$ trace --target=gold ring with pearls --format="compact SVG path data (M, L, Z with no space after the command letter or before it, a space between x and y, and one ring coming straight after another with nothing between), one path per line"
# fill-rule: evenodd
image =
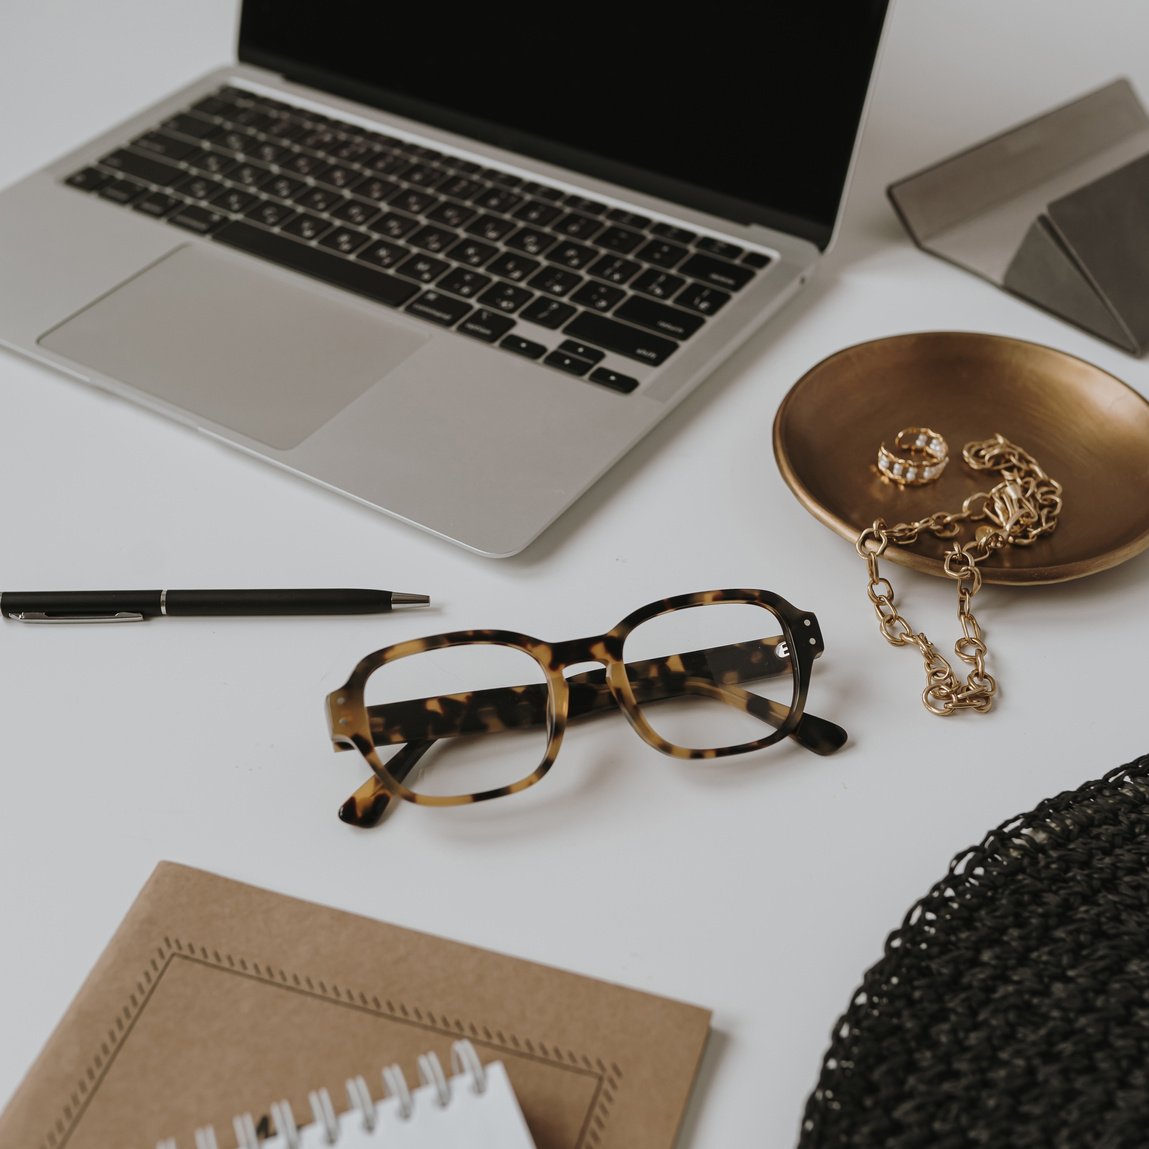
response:
M919 486L935 481L941 474L948 461L949 451L945 439L935 431L927 427L907 427L899 431L894 441L894 450L889 449L884 442L880 446L877 465L882 475L903 486Z

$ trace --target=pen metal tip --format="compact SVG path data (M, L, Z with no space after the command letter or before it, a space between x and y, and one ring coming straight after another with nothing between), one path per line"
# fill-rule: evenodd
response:
M422 594L417 594L394 592L391 597L392 605L417 605L430 603L430 597Z

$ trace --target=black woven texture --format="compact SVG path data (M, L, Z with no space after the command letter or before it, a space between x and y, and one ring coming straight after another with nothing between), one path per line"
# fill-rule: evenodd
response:
M1149 759L1148 755L1011 819L953 860L946 875L907 914L835 1026L817 1086L807 1101L799 1148L860 1147L952 1149L969 1146L1113 1149L1149 1146Z

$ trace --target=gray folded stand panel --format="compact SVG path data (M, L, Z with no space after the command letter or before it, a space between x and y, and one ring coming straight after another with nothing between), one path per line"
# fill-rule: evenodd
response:
M891 185L887 192L905 227L919 246L1139 356L1149 347L1149 117L1127 80L1122 79Z

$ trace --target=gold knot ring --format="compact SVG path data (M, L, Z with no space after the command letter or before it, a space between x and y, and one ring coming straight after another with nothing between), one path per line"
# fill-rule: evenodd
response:
M934 481L940 476L948 461L949 449L945 439L935 431L927 427L905 427L895 437L893 451L882 443L878 452L878 468L882 475L903 486L920 486Z

